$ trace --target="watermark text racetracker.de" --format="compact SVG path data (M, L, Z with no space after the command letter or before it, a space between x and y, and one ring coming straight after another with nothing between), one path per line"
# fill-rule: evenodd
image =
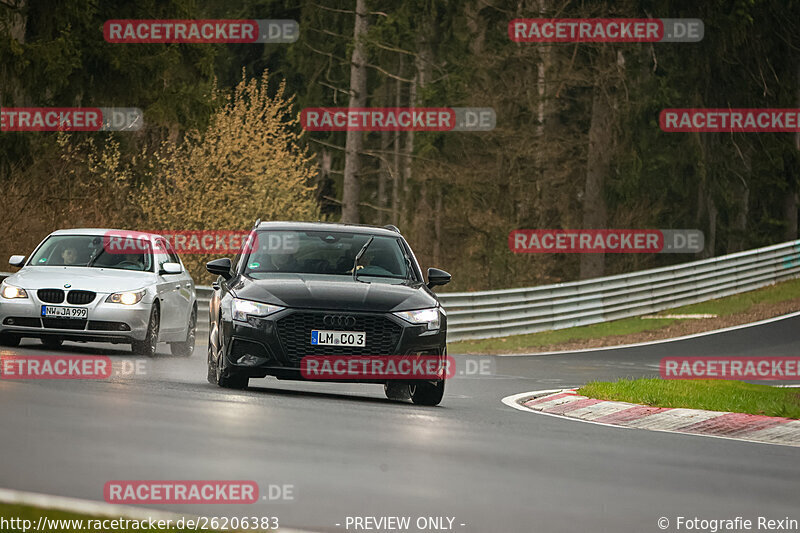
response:
M659 367L661 379L718 379L741 380L795 380L800 379L800 357L710 357L666 357L661 359Z
M46 533L61 531L79 531L83 530L92 532L133 531L143 530L154 533L158 531L205 530L223 531L232 530L238 531L253 530L275 530L279 528L279 519L273 516L245 516L241 517L213 516L185 517L164 519L151 517L138 519L125 517L79 518L50 518L41 514L37 521L25 518L0 516L0 531L20 531L24 533L31 531Z
M130 504L154 503L163 504L248 504L257 502L259 498L259 487L254 481L236 480L218 481L202 480L113 480L106 483L103 490L105 501L109 503Z
M5 107L0 110L0 132L33 132L56 131L86 132L97 131L139 131L143 126L143 114L141 109L133 107L33 107L15 108Z
M704 25L701 19L635 19L617 18L549 19L538 18L534 19L514 19L508 23L508 37L515 42L559 43L590 42L642 43L647 42L700 42L704 35Z
M245 480L112 480L105 483L103 490L105 502L120 504L252 504L259 501L280 502L294 501L296 497L296 487L292 484L267 484L265 493L260 495L260 487L255 481Z
M652 230L642 229L564 230L554 229L528 230L520 229L510 231L508 238L509 249L515 253L696 253L702 251L704 246L704 234L699 230Z
M163 243L157 239L154 243L151 238L154 234L160 236L177 254L207 254L234 255L240 252L251 252L255 250L267 251L272 254L293 254L299 250L299 234L291 232L271 232L264 234L253 233L248 230L156 230L148 232L117 230L109 230L103 236L103 246L106 253L115 254L143 253L153 251L162 252Z
M452 356L429 355L402 355L386 356L352 355L350 356L307 356L302 359L300 367L301 375L306 379L314 380L365 379L399 379L439 380L452 378L456 372L456 365Z
M299 24L293 20L247 19L243 20L147 20L122 19L106 21L103 28L103 36L108 43L123 44L160 43L187 43L191 44L212 43L293 43L299 39Z
M307 131L416 131L420 132L475 131L492 131L497 123L494 108L457 108L444 107L410 108L393 107L389 108L365 108L317 107L303 109L300 116L301 126Z
M800 109L759 108L710 108L706 109L698 108L686 108L682 109L663 109L659 116L659 124L662 131L667 132L721 132L728 133L732 132L751 133L791 133L800 131Z
M107 356L34 355L33 355L2 355L0 359L0 379L11 380L56 379L87 380L101 380L113 377L144 375L147 373L147 361L143 359L112 359Z

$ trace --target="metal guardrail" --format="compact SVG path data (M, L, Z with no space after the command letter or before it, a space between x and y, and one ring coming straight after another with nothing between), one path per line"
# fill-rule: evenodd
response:
M448 341L502 337L586 325L650 313L748 291L800 275L800 240L748 251L672 266L601 278L529 288L463 293L439 294L448 314Z
M448 341L492 338L586 325L645 314L749 291L781 281L800 276L800 239L753 250L678 265L601 278L527 288L475 292L443 293L438 295L448 314ZM209 302L212 290L210 286L196 286L200 329L207 330ZM1 279L9 273L0 273Z

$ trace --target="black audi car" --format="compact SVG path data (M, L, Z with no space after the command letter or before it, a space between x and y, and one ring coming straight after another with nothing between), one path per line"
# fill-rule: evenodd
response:
M235 259L218 259L207 264L208 271L218 276L211 301L208 352L208 380L223 387L246 388L250 379L271 375L281 379L307 379L300 367L304 359L325 356L348 358L393 356L412 359L419 356L444 362L446 355L446 315L431 287L450 282L450 273L429 267L426 283L413 252L397 228L339 224L287 222L257 223ZM398 400L411 399L415 404L439 405L444 392L445 374L423 379L371 379L346 377L347 381L383 383L387 398Z

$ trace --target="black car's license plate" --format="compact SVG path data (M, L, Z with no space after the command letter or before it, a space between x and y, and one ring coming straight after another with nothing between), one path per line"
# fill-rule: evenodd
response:
M328 345L358 347L364 347L366 340L366 332L341 331L321 330L312 330L311 335L311 345Z

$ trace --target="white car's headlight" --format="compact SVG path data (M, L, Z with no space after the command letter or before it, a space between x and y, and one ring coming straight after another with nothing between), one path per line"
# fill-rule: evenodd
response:
M6 284L4 281L0 287L0 294L2 294L2 297L7 299L24 298L28 298L27 292L23 289L12 285Z
M263 317L277 312L285 308L279 306L234 298L232 301L232 314L235 321L247 322L248 316Z
M392 313L395 315L413 324L422 324L427 323L427 330L435 330L440 328L440 316L438 308L430 308L428 309L416 310L412 311L398 312Z
M129 291L110 294L105 301L109 303L128 305L133 305L138 303L142 300L146 293L146 288L139 291Z

